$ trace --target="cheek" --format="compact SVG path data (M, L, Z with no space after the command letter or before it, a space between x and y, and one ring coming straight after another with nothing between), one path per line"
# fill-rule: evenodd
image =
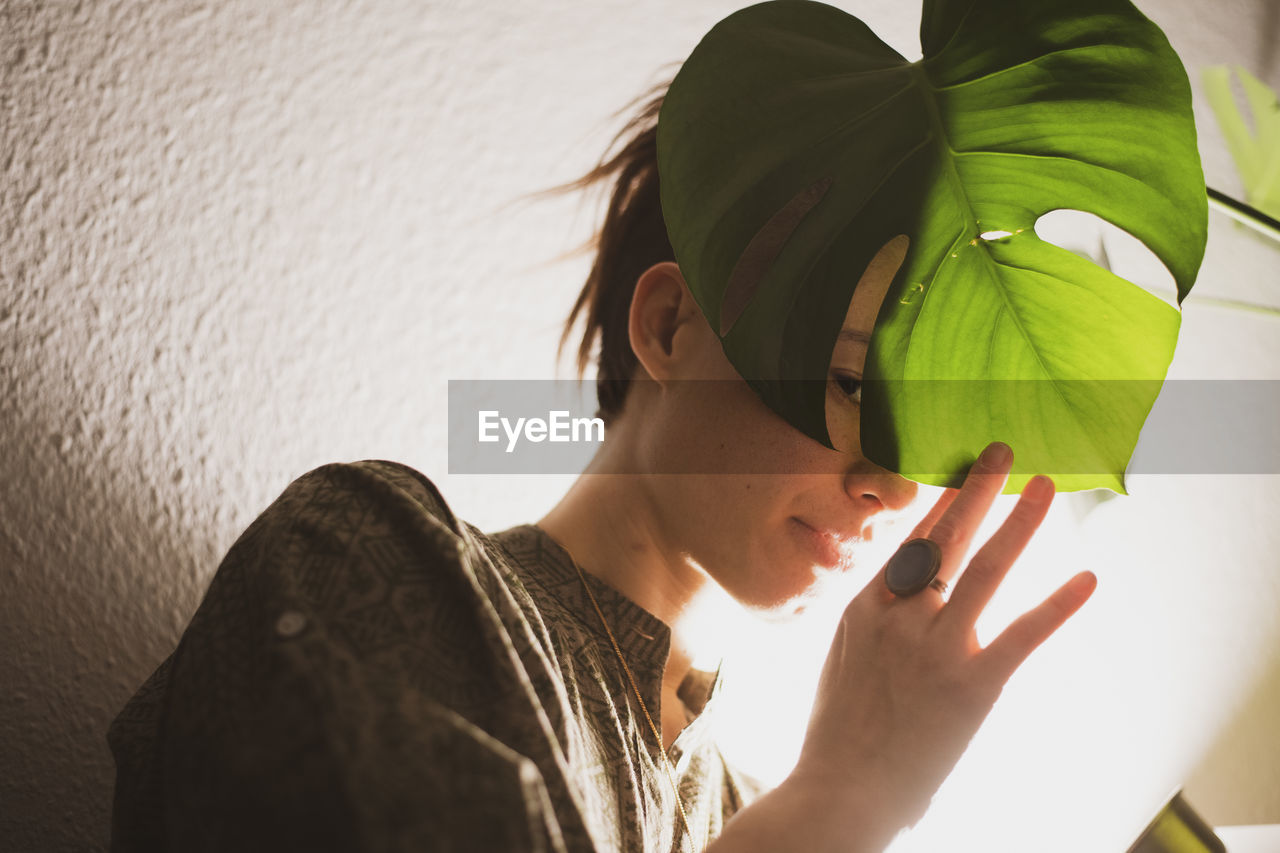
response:
M800 462L796 453L796 440L806 438L768 409L743 380L710 380L686 383L667 407L661 458L665 470L714 475L742 475L757 479L768 479L772 474L794 469Z
M658 461L653 469L676 475L662 478L671 503L719 540L750 539L755 527L775 525L796 494L798 480L769 470L793 465L794 450L789 445L799 433L771 413L743 381L700 382L665 411L660 448L656 448Z
M860 432L859 427L860 407L844 399L840 399L837 394L830 392L826 395L825 405L827 431L835 449L852 456L860 456Z
M669 424L673 453L698 473L662 477L655 482L667 524L683 545L726 591L745 606L774 608L806 592L815 581L814 566L797 544L789 520L814 482L808 472L818 445L770 411L743 382L716 384L691 397Z

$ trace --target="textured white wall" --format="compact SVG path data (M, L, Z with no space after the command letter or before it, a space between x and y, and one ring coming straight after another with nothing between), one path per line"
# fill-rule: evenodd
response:
M0 849L88 849L105 845L113 771L103 732L124 701L171 649L223 553L243 528L294 477L325 461L379 457L405 460L433 477L462 516L489 530L533 519L557 497L564 481L447 477L444 409L447 378L552 377L556 334L586 270L586 259L538 267L586 236L594 212L563 201L503 207L518 195L577 175L595 161L613 128L607 116L658 77L659 65L682 59L711 24L741 4L727 0L544 0L534 3L464 0L287 0L0 2L0 476ZM1275 2L1167 0L1141 4L1167 31L1190 65L1236 60L1280 86ZM916 12L888 0L843 3L906 54L915 55ZM1238 189L1212 127L1205 127L1206 165L1215 184ZM1189 564L1170 568L1164 585L1202 568ZM1265 819L1280 821L1274 793Z

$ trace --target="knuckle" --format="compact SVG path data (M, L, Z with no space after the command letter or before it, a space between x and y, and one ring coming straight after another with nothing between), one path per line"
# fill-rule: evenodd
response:
M1029 647L1036 633L1034 610L1015 621L1010 627L1010 634L1019 649L1025 649Z
M892 646L895 641L888 623L885 619L875 620L869 630L872 647L878 650Z
M1014 641L1015 646L1019 648L1025 648L1029 639L1032 638L1032 613L1024 613L1024 615L1015 620L1013 624L1009 626L1009 638Z
M905 608L901 606L899 602L895 602L895 606L892 606L884 615L879 624L883 632L887 634L895 634L903 632L908 624L908 620L906 619Z
M1046 603L1049 612L1053 618L1055 624L1064 620L1071 615L1072 609L1063 597L1055 594L1048 599Z
M996 561L992 559L990 555L979 552L970 562L964 573L977 580L985 582L999 576L1000 569Z
M902 606L900 602L898 606L891 607L885 614L879 625L879 633L884 639L894 643L901 643L914 640L919 633L919 614L911 613L909 608Z
M1010 517L1015 523L1022 524L1027 524L1033 522L1040 513L1040 506L1028 501L1019 501L1010 513Z
M927 537L939 546L945 546L953 544L958 540L959 532L956 526L953 522L944 520L936 524Z

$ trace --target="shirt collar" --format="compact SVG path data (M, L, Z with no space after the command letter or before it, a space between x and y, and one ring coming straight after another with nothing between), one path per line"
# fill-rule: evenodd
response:
M619 648L642 686L648 703L660 688L662 673L670 650L671 630L667 624L604 581L584 570L581 578L568 551L536 524L523 524L495 536L507 541L514 534L534 545L530 555L548 576L550 590L570 610L581 617L582 624L612 652L609 638L589 597L581 586L585 580L616 638ZM700 716L722 690L722 668L718 665L715 671L691 669L676 693L695 715Z

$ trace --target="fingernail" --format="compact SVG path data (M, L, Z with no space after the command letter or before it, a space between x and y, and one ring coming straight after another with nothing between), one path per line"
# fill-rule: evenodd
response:
M1009 447L1002 442L994 442L985 449L979 460L986 466L996 468L1006 465L1011 457L1011 451Z
M1091 594L1096 587L1098 580L1096 575L1092 572L1086 571L1072 578L1069 583L1071 587L1072 592L1082 595Z
M1044 475L1036 475L1030 482L1029 496L1033 499L1040 500L1050 497L1054 491L1054 485L1051 479Z

